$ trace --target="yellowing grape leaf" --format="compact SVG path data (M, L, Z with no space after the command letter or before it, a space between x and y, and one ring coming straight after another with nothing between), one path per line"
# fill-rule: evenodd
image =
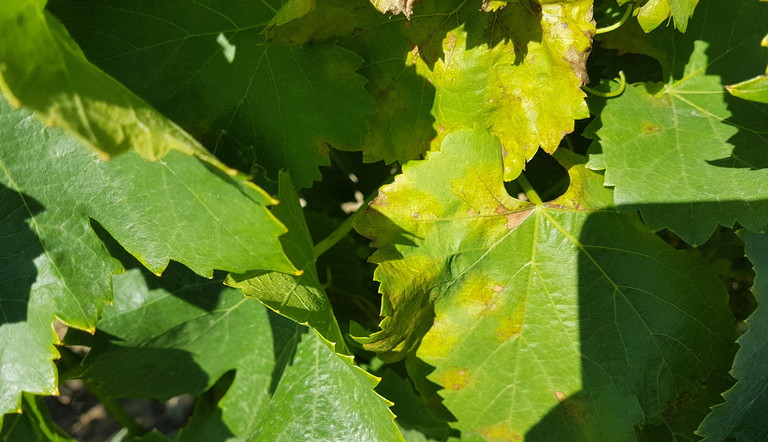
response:
M684 33L687 29L688 21L693 14L699 0L648 0L646 3L639 7L637 13L638 21L645 32L650 32L666 21L671 17L674 21L674 25L679 31Z
M515 2L492 14L474 15L462 25L448 28L442 42L442 57L438 60L429 60L430 54L422 54L419 45L413 49L413 60L419 73L429 80L436 90L433 109L438 147L443 134L480 124L500 139L504 154L504 180L515 179L540 146L550 154L556 149L564 135L574 130L574 120L587 117L588 113L580 87L588 81L586 74L586 57L590 50L594 26L591 15L592 1L577 0L557 3ZM413 18L412 25L418 25L418 18ZM457 18L464 21L459 12Z
M597 210L605 200L582 165L570 164L571 188L565 197L539 206L514 199L505 194L500 143L482 128L448 133L439 152L431 152L425 161L408 164L392 185L385 186L356 227L378 247L372 258L384 298L382 330L363 340L365 347L393 358L411 352L435 368L428 378L443 388L440 393L463 435L504 440L632 440L633 426L662 420L668 408L695 397L713 370L726 371L734 348L726 295L716 275L689 254L676 251L643 227L636 217Z

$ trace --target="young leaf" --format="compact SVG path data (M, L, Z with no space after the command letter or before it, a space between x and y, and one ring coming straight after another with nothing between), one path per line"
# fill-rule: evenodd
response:
M275 272L259 272L255 274L230 274L225 283L231 287L240 288L246 296L257 299L276 312L297 322L307 324L315 329L328 340L334 343L338 352L349 354L328 297L317 277L313 244L298 198L289 174L280 173L278 197L282 203L274 208L273 213L284 222L289 231L280 240L288 256L304 273L298 276Z
M715 407L710 415L705 418L698 431L705 439L714 441L721 440L750 441L764 440L768 438L768 428L764 425L765 412L768 408L768 372L764 369L768 364L768 319L767 315L768 295L768 235L742 231L741 236L745 242L747 255L755 267L756 275L754 293L759 305L758 309L753 313L747 321L749 329L738 341L740 348L734 361L732 374L738 380L737 384L723 395L727 402Z
M236 370L234 380L220 403L222 420L234 436L251 440L319 440L336 438L340 440L399 440L399 435L386 402L372 390L378 381L354 365L349 357L336 355L332 345L313 330L276 315L254 300L243 298L240 291L221 287L220 281L203 281L188 272L171 270L161 279L132 270L115 278L115 307L106 309L94 341L74 341L94 346L85 363L84 376L88 384L113 397L149 397L164 399L181 393L200 394L228 371Z
M674 21L674 26L681 32L686 32L689 19L690 19L699 0L650 0L638 8L638 21L645 32L650 32L666 21L671 17ZM628 3L628 1L623 2L619 1L619 3Z
M0 105L0 130L6 137L0 147L1 180L6 185L33 198L47 208L63 210L84 220L88 217L97 220L130 252L155 273L161 273L171 259L181 262L202 276L210 276L214 268L238 272L266 269L293 273L297 271L284 254L277 237L286 230L264 207L272 201L265 193L202 163L195 158L176 152L169 153L163 161L149 162L130 152L103 163L59 129L45 128L26 111L14 111L4 101Z
M357 150L367 129L365 116L374 111L374 103L364 88L365 79L356 73L363 60L355 54L332 44L319 44L303 47L272 44L264 32L282 4L277 0L254 2L243 0L212 4L195 4L180 0L165 1L161 7L154 1L116 1L87 5L69 0L56 0L48 6L64 23L90 59L202 141L211 146L224 131L244 146L250 146L255 152L257 161L267 169L274 180L281 169L289 169L298 188L307 187L320 178L318 166L328 164L327 151L328 145L338 149Z
M730 315L723 286L705 265L673 249L643 227L635 217L591 210L586 204L556 203L535 206L517 201L504 193L500 144L481 128L448 134L439 152L431 153L425 161L408 166L394 184L385 187L357 228L374 240L377 275L386 304L382 329L365 343L370 350L398 352L417 351L415 355L436 368L429 378L443 387L444 404L455 416L462 435L514 440L523 437L551 440L629 440L634 426L661 420L666 409L683 398L695 396L712 370L727 370L733 347ZM571 172L572 184L580 176Z
M615 187L615 201L621 211L640 209L644 220L652 230L668 228L690 244L699 245L708 240L718 224L730 226L737 222L750 229L759 230L768 227L768 165L766 161L768 106L733 98L725 92L724 86L744 78L765 66L765 52L758 45L768 22L768 6L753 0L742 0L737 3L721 0L705 0L699 5L697 15L686 35L670 29L656 31L645 40L639 38L642 33L626 24L615 34L607 33L603 46L649 55L661 61L667 81L662 85L649 83L632 85L619 97L593 103L600 114L587 129L586 135L597 140L591 151L589 167L605 170L605 184ZM731 23L726 28L713 23Z

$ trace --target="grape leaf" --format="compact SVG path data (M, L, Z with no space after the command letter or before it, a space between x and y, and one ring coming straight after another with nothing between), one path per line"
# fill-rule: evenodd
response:
M668 228L690 244L699 245L708 239L718 224L730 226L737 222L752 230L766 229L768 216L768 168L764 151L768 147L767 106L734 98L725 92L724 86L765 67L766 55L757 44L765 32L765 25L768 21L768 7L752 0L742 0L738 5L722 0L705 0L700 3L697 16L685 35L670 29L655 31L646 42L636 39L638 31L627 24L614 35L608 33L603 46L650 55L662 62L666 84L645 83L632 85L619 97L607 100L595 99L593 105L601 113L586 130L586 135L596 140L590 155L590 168L605 169L605 184L614 187L616 204L623 211L640 209L645 223L654 230Z
M351 357L337 355L330 344L313 330L276 315L254 300L242 297L241 291L222 287L221 280L203 280L177 267L159 279L135 269L115 278L115 308L106 308L95 338L75 335L70 343L87 343L93 347L85 363L84 377L89 384L112 397L149 397L164 399L182 393L199 394L230 370L236 370L234 380L220 403L222 421L234 436L251 440L398 440L399 436L386 401L373 391L378 380L352 364Z
M591 12L593 3L588 0L576 0L558 3L515 2L492 14L476 14L476 5L467 6L474 14L458 19L467 21L463 25L448 29L442 43L443 57L435 62L422 54L419 45L413 51L413 60L419 73L429 80L436 90L433 112L437 133L436 146L444 134L476 124L482 125L499 138L504 148L504 180L515 179L524 167L525 161L531 159L539 147L550 153L556 149L564 135L574 130L574 120L589 116L580 86L587 82L585 63L594 29Z
M410 18L413 13L413 5L420 0L371 0L371 2L381 13L391 13L395 15L402 13L406 18Z
M59 0L50 2L49 7L62 21L90 59L207 145L212 145L224 131L244 146L252 146L257 160L275 180L280 169L289 169L298 187L307 187L320 178L318 165L328 165L327 150L329 145L339 149L359 150L361 140L367 129L365 116L374 111L374 102L364 89L365 79L356 73L363 60L355 54L332 44L318 44L299 47L270 42L264 32L282 4L276 0L260 2L234 1L223 3L209 0L193 4L183 0L166 1L160 6L153 0L94 2L84 5L81 1Z
M13 106L23 105L39 112L37 116L48 125L57 125L68 130L86 145L94 149L106 158L132 149L147 159L154 160L164 157L168 152L174 150L199 157L228 172L234 174L205 150L198 142L123 86L89 63L58 20L43 10L46 0L7 0L0 11L0 91Z
M4 416L0 415L0 441L37 441L60 442L76 442L55 424L44 402L42 397L27 393L23 395L23 413L19 414L9 414Z
M515 440L524 436L536 440L632 440L633 426L661 420L668 407L696 396L713 370L727 370L733 349L727 298L720 282L707 266L684 252L677 252L642 226L636 217L591 209L575 196L538 206L513 199L504 193L500 144L480 127L447 135L439 152L430 153L425 161L408 165L392 185L385 186L357 228L374 239L376 272L384 298L382 330L364 342L370 350L398 352L417 351L415 355L436 368L428 378L443 387L444 405L454 414L463 436ZM583 165L570 169L571 180L583 193L588 187L578 182Z
M368 89L377 102L380 111L369 119L370 133L364 140L365 161L405 161L418 158L425 152L432 139L437 147L445 133L479 123L501 138L507 152L505 179L513 179L541 145L548 153L555 150L563 136L574 129L574 119L589 116L580 87L586 80L585 64L595 26L591 17L592 1L583 0L558 3L514 2L494 13L478 13L478 3L453 0L436 0L420 4L419 11L408 20L402 17L387 18L362 11L348 12L347 2L327 1L303 19L275 31L275 37L281 41L296 42L334 37L343 37L343 45L366 58L361 73L369 79Z
M768 430L764 424L765 412L768 408L768 374L765 369L768 364L768 319L766 313L768 287L766 277L768 270L768 235L742 231L740 235L745 242L747 255L755 267L756 277L753 291L759 305L757 309L747 321L749 329L738 341L740 348L734 361L732 373L738 381L736 385L724 394L726 402L714 408L711 414L706 417L697 431L705 436L705 440L724 440L747 441L764 440L768 438Z
M289 231L280 240L289 258L304 272L299 276L275 272L259 272L255 274L229 274L226 284L232 287L240 288L246 296L256 298L274 311L298 322L310 325L335 345L338 352L349 354L327 295L317 277L313 244L297 195L288 173L280 173L278 197L282 203L274 208L273 213L284 222Z
M130 152L106 162L101 161L60 130L44 127L24 111L12 111L4 101L0 106L0 131L7 136L0 148L0 162L3 168L2 182L31 197L47 208L60 208L85 221L87 217L97 220L125 247L154 273L161 273L171 259L181 262L202 276L210 276L214 268L242 272L265 269L296 273L295 269L285 255L277 238L285 229L264 206L272 201L264 192L204 164L195 158L176 152L169 153L163 161L149 162ZM249 214L245 218L228 214Z
M766 74L755 77L733 85L725 86L729 93L740 98L764 103L768 103L768 69L766 69ZM768 47L768 35L766 35L761 42L761 46Z
M650 32L666 21L671 17L673 18L675 27L681 32L686 33L688 22L693 14L699 0L648 0L645 4L638 8L637 16L639 23L645 32Z
M15 410L20 406L20 394L24 391L50 395L57 391L56 372L52 361L59 356L53 345L59 340L51 328L55 316L69 325L87 330L93 330L103 304L112 300L110 276L122 269L119 262L111 258L90 227L89 220L67 205L44 207L40 204L44 199L23 184L17 169L33 170L35 163L15 163L14 154L34 153L35 143L44 139L55 140L55 136L43 135L38 123L29 120L28 114L11 110L0 98L0 131L4 136L0 143L0 234L0 246L0 414ZM51 182L52 187L39 189L51 195L62 191Z

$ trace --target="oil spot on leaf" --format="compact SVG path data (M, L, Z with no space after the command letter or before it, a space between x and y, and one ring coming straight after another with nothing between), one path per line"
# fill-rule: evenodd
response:
M454 367L447 370L436 377L435 381L440 385L444 386L446 389L456 391L464 389L472 380L469 369Z
M650 123L644 123L642 126L642 133L645 135L649 135L658 132L660 132L662 129L658 126L654 124Z
M522 441L522 436L507 423L500 423L492 426L481 429L477 432L487 440L511 442Z
M496 331L496 337L502 341L505 341L519 335L522 331L525 312L524 306L520 306L510 315L502 320L500 325Z

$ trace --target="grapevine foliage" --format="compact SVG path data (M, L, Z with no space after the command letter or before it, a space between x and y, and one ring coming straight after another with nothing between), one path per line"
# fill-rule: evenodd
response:
M121 440L542 440L617 441L690 439L754 441L768 438L762 419L768 409L766 285L768 266L768 70L768 5L757 0L511 0L265 0L258 2L201 0L4 0L0 8L0 440L73 440L45 405L65 382L79 378L125 426ZM117 400L143 397L163 402L181 394L194 397L194 410L181 427L164 433L133 421Z

